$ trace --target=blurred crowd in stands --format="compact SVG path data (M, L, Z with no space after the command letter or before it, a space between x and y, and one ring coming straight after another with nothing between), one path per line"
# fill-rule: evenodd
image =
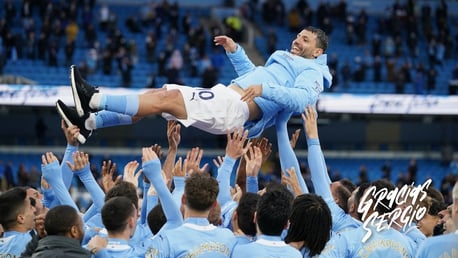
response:
M236 40L245 40L243 32L249 24L243 21L250 21L263 32L266 56L277 49L290 48L286 45L280 45L279 37L288 36L288 41L304 26L313 25L321 28L330 35L331 42L328 61L334 77L332 90L345 91L352 82L388 82L393 84L395 93L405 93L406 84L411 84L417 94L444 92L434 90L445 82L452 84L449 94L455 94L453 86L458 78L458 67L452 62L458 55L458 36L455 19L449 16L446 1L440 0L433 8L428 1L420 3L413 0L396 1L379 15L368 14L364 8L354 12L348 9L346 0L330 3L322 0L315 10L306 0L300 0L288 10L282 0L269 0L265 1L249 0L236 7L237 11L215 22L206 21L195 12L184 11L178 3L165 0L137 6L134 13L123 13L123 7L98 3L94 0L40 1L23 0L19 8L17 1L4 0L2 16L0 22L0 75L4 65L19 59L37 59L50 66L66 66L78 62L86 77L96 73L112 76L120 76L124 87L131 87L133 70L138 63L155 64L154 69L149 72L149 78L145 78L146 87L160 87L156 82L157 77L167 78L166 83L190 83L185 78L201 77L201 86L210 87L221 79L220 73L224 65L224 55L220 48L213 48L212 36L220 34L228 34ZM77 49L85 50L84 61L74 56ZM357 55L346 56L348 47L356 51ZM140 37L128 37L126 35L143 35ZM59 52L64 53L62 60L59 59Z

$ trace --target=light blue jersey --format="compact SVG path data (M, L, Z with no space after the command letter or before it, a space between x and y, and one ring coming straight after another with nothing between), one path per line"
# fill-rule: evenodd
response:
M239 44L235 53L226 53L232 63L239 77L231 82L245 89L251 85L262 84L262 96L254 99L261 110L263 114L260 120L247 122L244 127L250 130L249 137L258 137L264 129L271 126L275 123L276 116L281 110L291 113L301 113L305 107L316 103L319 95L325 87L330 87L332 82L332 76L327 65L327 55L324 54L315 59L307 59L290 53L286 51L277 51L272 54L264 66L260 66L256 67L249 59Z
M145 253L145 250L137 247L135 248L129 245L127 241L126 240L113 238L109 238L108 241L106 248L104 249L105 255L101 255L99 256L105 257L109 257L114 258L118 257L125 258L144 257Z
M238 236L236 236L236 245L242 245L251 243L255 241L256 239L256 237L253 237L242 235Z
M457 232L444 235L431 237L426 239L420 246L416 254L415 258L431 258L429 257L447 258L458 257L458 230Z
M232 200L230 189L230 180L232 172L236 162L236 160L229 156L225 155L223 162L218 169L218 174L216 179L217 179L219 187L219 191L217 199L221 207L222 226L227 228L232 229L231 220L232 222L232 217L234 212L237 207L238 203Z
M411 224L405 227L401 228L400 232L406 236L411 243L412 249L415 253L418 249L422 242L426 240L427 237L419 230L416 224L412 222Z
M372 233L370 237L363 243L363 239L367 232L366 229L361 226L361 227L336 234L332 237L330 241L319 257L333 257L337 258L346 257L365 257L404 258L413 257L413 252L411 244L405 235L392 228L384 229L377 232L376 228L368 227Z
M30 232L22 233L23 232L11 231L6 231L3 236L0 240L0 257L4 257L19 258L21 253L25 250L27 244L32 238Z
M308 149L308 162L311 173L311 177L316 194L321 196L325 201L330 209L332 217L332 230L335 232L341 232L350 229L359 227L361 223L343 210L337 205L332 195L330 188L331 181L328 175L327 168L318 137L313 139L307 139Z
M301 253L298 250L282 241L280 236L274 236L260 235L256 241L248 244L242 244L235 247L231 257L253 257L266 258L264 257L280 258L282 257L287 258L302 257Z
M155 237L148 248L145 257L151 258L152 257L204 257L215 258L230 257L231 253L236 241L232 232L228 229L217 227L209 223L207 218L187 218L180 227L163 232Z
M92 237L96 235L103 237L108 237L108 233L103 224L101 219L101 215L102 214L98 213L89 220L88 223L85 223L85 234L83 240L83 244L87 244ZM129 245L136 247L137 246L142 246L145 239L152 237L152 233L147 224L143 224L137 223L135 231L133 235L129 241Z

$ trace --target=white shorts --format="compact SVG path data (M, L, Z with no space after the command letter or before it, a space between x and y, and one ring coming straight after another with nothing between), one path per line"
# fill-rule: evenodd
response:
M166 90L178 89L182 93L187 114L187 119L179 119L168 113L162 113L163 117L168 120L176 120L187 127L192 126L212 134L226 134L228 129L231 131L235 128L241 128L249 117L249 111L247 103L240 100L241 95L235 91L219 83L210 89L204 88L192 87L173 84L165 84Z

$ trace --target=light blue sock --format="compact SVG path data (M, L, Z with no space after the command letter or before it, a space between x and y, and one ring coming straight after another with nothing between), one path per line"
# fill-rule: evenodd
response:
M100 108L103 110L111 111L132 116L136 115L138 111L139 105L139 95L108 95L102 94L100 102Z
M132 124L132 117L128 115L118 113L104 110L103 111L97 112L95 115L95 124L97 129L102 128L115 126Z

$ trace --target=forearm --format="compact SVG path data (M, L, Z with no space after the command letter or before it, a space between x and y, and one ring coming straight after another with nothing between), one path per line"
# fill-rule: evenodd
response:
M184 193L185 177L180 177L174 176L173 179L175 188L174 189L172 193L172 197L175 203L178 207L181 205L181 200L182 196Z
M73 163L72 153L77 152L79 147L68 144L67 145L61 164L61 168L63 181L67 189L69 189L71 185L73 178L73 173L67 164L67 161Z
M277 138L280 160L281 168L284 173L286 173L286 169L294 168L299 184L303 193L307 193L309 192L304 179L302 176L299 163L293 149L290 144L287 128L287 121L285 122L277 123L276 127L277 133Z
M43 200L43 205L46 207L50 209L55 206L60 204L58 202L58 201L55 197L54 191L50 188L49 189L45 189L42 187L41 186L41 190L42 192L44 197Z
M54 192L55 196L61 205L67 205L71 206L77 210L79 210L69 193L63 182L62 177L57 174L61 174L59 163L56 161L52 162L52 163L42 166L42 171L44 179L49 183Z
M83 217L83 222L85 223L90 220L93 216L97 214L97 209L93 203L87 210L84 214Z
M143 164L143 172L147 177L155 188L157 192L162 205L163 210L166 217L168 221L175 221L182 222L182 218L181 213L178 206L173 202L172 196L163 179L162 180L160 160L154 159Z
M141 224L142 224L146 223L148 211L147 208L147 198L148 190L150 186L150 184L143 181L143 194L140 219Z
M173 176L173 170L176 157L177 153L177 149L173 148L169 148L166 158L163 165L163 171L165 172L168 184L167 186L170 190Z
M224 159L222 164L218 170L217 180L219 185L219 191L217 199L221 206L222 206L227 202L231 200L230 185L230 179L232 172L232 170L235 164L236 160L226 155Z
M246 192L255 193L257 193L259 189L258 188L258 178L255 176L247 176L246 179Z
M239 77L255 69L255 66L248 57L245 52L243 48L238 44L237 43L237 48L235 52L231 53L228 52L226 53L234 68Z
M105 195L103 191L93 176L90 170L89 164L86 165L86 166L79 170L73 172L79 177L79 178L89 193L93 200L93 202L98 211L101 211L104 204L104 201Z
M240 160L237 171L236 176L236 182L242 190L244 192L248 191L247 190L247 187L246 189L248 182L247 183L246 166L246 162L245 158L242 157Z
M318 137L313 139L307 139L308 149L308 162L310 169L311 174L311 178L313 183L316 194L320 195L326 200L332 199L332 195L330 189L330 184L331 182L328 175L327 169L322 151L320 145Z

